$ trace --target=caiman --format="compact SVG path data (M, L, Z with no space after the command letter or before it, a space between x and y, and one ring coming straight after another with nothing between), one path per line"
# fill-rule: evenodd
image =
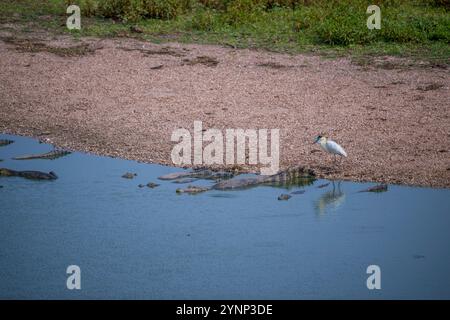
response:
M357 192L360 192L358 193L365 192L384 192L388 191L388 185L386 184L382 184L378 185L371 187L368 188Z
M186 172L178 172L165 175L158 177L158 179L163 180L177 180L183 178L191 178L210 179L212 180L227 179L231 178L235 175L231 172L221 171L218 172L207 169L199 169L195 170Z
M187 188L183 189L180 188L176 190L176 193L183 193L194 194L199 193L210 190L210 188L208 187L204 187L188 185Z
M196 181L199 179L193 178L182 178L180 179L175 180L172 182L178 184L182 184L191 183Z
M152 182L150 182L145 185L149 188L153 188L152 189L157 187L160 185Z
M282 171L274 175L239 178L221 181L208 188L209 187L203 187L189 186L185 189L177 189L177 193L197 193L212 190L234 190L254 187L258 185L274 185L278 186L301 185L307 185L311 184L316 180L314 170L300 166L296 166Z
M312 184L315 180L315 174L313 170L302 166L295 166L282 171L274 175L266 176L260 176L222 181L212 186L212 189L219 190L229 190L246 188L255 186L263 184L284 186L293 185L308 185Z
M3 146L5 146L10 144L14 142L13 140L4 139L0 139L0 147Z
M122 175L122 178L128 179L132 179L136 176L138 175L135 173L126 172L126 173Z
M43 159L53 160L70 154L71 154L71 152L64 150L54 150L49 152L40 154L36 154L28 155L12 158L14 160L24 160Z
M278 198L278 200L287 200L291 198L292 196L288 194L281 194Z
M40 180L54 180L58 178L56 174L52 171L48 173L37 171L17 171L5 168L0 168L0 176L13 176L22 177L27 179Z

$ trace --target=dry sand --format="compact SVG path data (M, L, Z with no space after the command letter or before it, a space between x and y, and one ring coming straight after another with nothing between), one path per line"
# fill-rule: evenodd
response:
M183 127L193 131L193 121L202 120L204 128L280 129L280 159L282 167L301 164L314 168L322 177L360 181L371 181L450 188L450 139L449 72L445 65L435 69L421 64L408 66L406 61L385 57L368 66L357 65L347 58L329 59L308 55L292 55L200 45L172 44L157 45L130 39L81 39L82 49L73 52L53 49L80 45L67 37L38 39L36 35L28 42L14 40L14 35L2 32L0 44L0 132L38 137L61 147L111 156L171 165L171 150L175 143L170 141L172 130ZM349 155L339 166L333 166L331 157L311 143L318 133L324 133L342 145Z

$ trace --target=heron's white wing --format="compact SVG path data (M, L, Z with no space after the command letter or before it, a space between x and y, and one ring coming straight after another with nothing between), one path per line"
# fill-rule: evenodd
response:
M347 157L347 153L345 151L340 145L335 142L331 140L328 140L326 144L327 148L330 153L337 154L342 156Z

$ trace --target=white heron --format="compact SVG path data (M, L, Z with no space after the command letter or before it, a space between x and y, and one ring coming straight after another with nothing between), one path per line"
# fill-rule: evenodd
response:
M320 136L317 136L313 144L318 143L324 151L334 155L335 160L336 162L336 155L347 157L347 153L345 151L339 144L334 141L331 140L324 136L318 135Z

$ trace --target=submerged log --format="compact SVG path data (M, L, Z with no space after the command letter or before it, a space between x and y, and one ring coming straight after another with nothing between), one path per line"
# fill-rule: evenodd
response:
M58 178L56 174L52 171L48 173L37 171L17 171L5 168L0 168L0 176L13 176L22 177L27 179L38 180L54 180Z

